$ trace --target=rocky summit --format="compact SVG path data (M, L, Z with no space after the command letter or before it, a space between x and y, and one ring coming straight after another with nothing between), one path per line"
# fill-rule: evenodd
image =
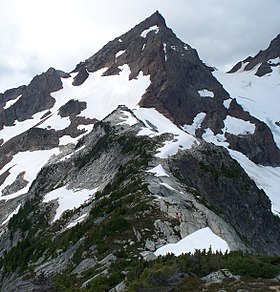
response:
M279 185L280 181L279 52L279 34L271 43L267 49L238 63L227 74L204 64L196 50L177 38L158 11L127 32L114 39L92 56L81 62L69 73L52 68L32 79L30 84L7 90L0 97L0 291L200 291L218 283L220 288L245 285L269 289L279 280L280 232L280 206ZM269 278L260 285L241 276Z

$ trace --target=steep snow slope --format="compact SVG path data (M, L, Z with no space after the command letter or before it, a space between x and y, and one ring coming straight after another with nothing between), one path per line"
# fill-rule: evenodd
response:
M237 102L243 107L243 109L267 124L273 133L274 139L279 148L280 146L280 127L275 124L280 121L280 66L272 68L272 72L261 77L255 75L259 66L249 71L241 69L235 73L231 74L218 71L214 71L214 75L218 80L230 94L232 98L236 98ZM243 68L247 65L246 64L243 64Z
M235 98L240 105L253 116L266 123L270 128L277 146L280 147L280 128L278 123L280 119L280 67L273 67L272 72L261 77L255 75L260 65L249 71L243 69L247 63L246 61L236 73L227 73L220 71L214 71L214 76L222 83L224 87L230 94L231 98ZM280 198L279 193L280 171L280 167L271 167L258 165L249 160L246 156L236 151L230 150L231 156L238 161L248 174L256 183L259 188L264 190L269 197L272 203L272 210L274 214L280 215ZM225 142L225 132L235 132L242 135L242 132L249 131L254 131L254 125L243 121L240 123L235 119L231 119L230 126L225 119L225 128L222 135L214 135L209 128L203 136L206 141L222 146L228 147L228 143ZM226 103L230 104L231 100ZM277 60L279 63L279 56Z

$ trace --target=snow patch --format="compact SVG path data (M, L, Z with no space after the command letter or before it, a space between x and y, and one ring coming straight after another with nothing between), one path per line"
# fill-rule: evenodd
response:
M263 189L270 200L272 205L270 210L276 215L280 216L280 200L279 191L280 171L280 167L273 167L257 165L241 153L228 148L229 144L225 139L223 135L216 135L209 129L207 129L202 137L206 141L212 143L218 146L222 146L228 149L229 153L233 159L237 161L249 176L257 184L258 188Z
M229 109L230 107L230 105L232 101L232 99L226 99L228 100L224 100L223 104L226 109Z
M250 121L245 121L241 119L236 118L228 115L224 121L225 127L223 130L225 132L236 135L244 135L253 134L255 130L255 125L249 122Z
M214 135L213 131L211 129L207 128L204 132L202 136L202 138L206 141L210 143L212 143L218 146L222 146L226 148L230 145L229 144L226 140L224 136L224 132L223 134Z
M75 139L73 139L70 135L66 135L60 138L59 139L59 146L61 146L66 145L70 143L74 143L76 142Z
M166 140L163 144L165 145L156 150L158 151L155 157L163 158L167 158L177 153L179 149L185 150L186 149L190 149L194 143L198 143L197 139L180 129L167 118L153 108L139 108L134 110L135 116L144 123L146 127L142 128L143 129L138 132L137 136L146 135L152 137L160 135L164 133L170 133L174 135L174 138L171 140Z
M184 131L194 136L195 136L195 134L196 130L200 128L203 121L206 115L206 113L202 112L198 114L194 117L192 125L187 125L187 124L182 127Z
M46 203L55 200L57 200L59 205L57 209L56 208L56 213L52 223L58 220L64 212L68 210L72 210L79 207L89 199L93 197L96 192L97 192L98 188L96 188L92 190L85 189L81 190L70 190L65 187L65 186L56 189L45 195L43 202Z
M169 254L167 253L172 253L176 256L186 253L195 253L196 250L204 250L208 251L211 247L212 252L220 252L225 253L226 251L230 251L228 244L225 241L215 234L212 231L208 226L195 232L182 239L178 242L174 244L167 244L161 247L155 251L155 255L158 256L162 255L163 256Z
M8 170L10 174L3 183L0 188L1 192L0 200L7 200L12 199L26 193L29 189L33 181L36 177L38 173L41 169L48 161L51 156L59 154L59 148L55 148L50 150L32 151L21 152L15 155L9 163L5 165L0 174L0 176L6 171ZM7 186L12 184L20 173L25 171L24 179L28 181L27 186L15 193L10 195L2 196L3 189Z
M213 92L206 89L201 89L203 90L199 90L198 93L201 97L209 97L214 98L214 94Z
M21 93L19 96L14 99L7 101L4 107L2 108L5 110L12 106L14 104L19 100L22 95Z
M69 117L62 117L57 113L50 115L43 123L38 126L39 128L52 129L58 130L62 130L70 126L71 122Z
M147 171L148 173L152 173L153 174L157 177L165 177L163 176L169 177L169 176L165 171L161 164L159 164L159 165Z
M267 62L271 65L278 65L280 62L280 58L278 57L276 57L276 58L268 60Z
M144 38L146 38L147 34L152 31L156 31L155 32L156 35L159 31L159 27L156 25L155 25L151 27L150 28L143 31L140 36Z

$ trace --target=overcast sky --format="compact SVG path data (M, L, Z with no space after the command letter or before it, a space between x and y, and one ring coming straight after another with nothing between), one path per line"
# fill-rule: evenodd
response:
M0 93L10 88L29 83L32 77L45 71L50 67L70 72L76 65L96 52L109 41L124 33L157 10L165 17L167 24L182 40L198 50L201 59L207 64L222 69L228 69L238 61L255 54L261 49L265 49L273 38L280 33L280 0L144 0L138 1L126 0L0 0Z

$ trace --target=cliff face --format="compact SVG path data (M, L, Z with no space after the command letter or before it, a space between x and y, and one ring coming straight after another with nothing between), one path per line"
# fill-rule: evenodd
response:
M126 33L108 43L100 51L81 63L69 74L52 68L33 79L29 85L9 90L0 96L0 188L0 214L1 230L0 234L1 278L0 286L3 291L50 291L59 287L78 287L91 289L96 281L107 279L111 289L124 279L127 272L134 268L134 258L149 260L155 258L159 248L169 243L174 243L208 227L212 235L225 243L228 249L256 252L279 256L280 224L276 181L279 177L280 152L274 123L245 106L227 78L236 78L234 74L221 75L203 63L194 49L177 38L160 14L157 12ZM278 43L273 41L271 45L273 53ZM122 270L115 274L119 264Z

